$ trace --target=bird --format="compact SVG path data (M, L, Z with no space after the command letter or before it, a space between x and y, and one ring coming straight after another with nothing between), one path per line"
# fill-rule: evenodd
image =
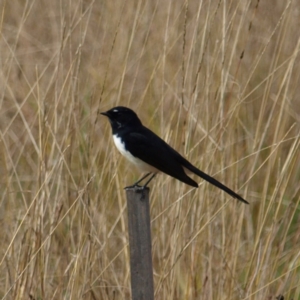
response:
M122 106L118 106L104 112L99 113L107 117L111 125L114 144L121 154L142 171L147 174L132 185L125 188L140 188L144 189L156 175L157 173L162 172L179 180L193 187L198 188L198 183L188 176L187 173L193 173L222 190L234 198L244 203L249 204L244 198L211 176L198 169L162 139L152 131L143 125L136 113L132 109ZM148 180L142 187L138 184L150 176Z

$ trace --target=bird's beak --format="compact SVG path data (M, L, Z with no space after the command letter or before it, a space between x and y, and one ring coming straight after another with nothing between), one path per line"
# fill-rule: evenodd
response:
M101 112L99 113L105 116L109 117L109 113L107 112Z

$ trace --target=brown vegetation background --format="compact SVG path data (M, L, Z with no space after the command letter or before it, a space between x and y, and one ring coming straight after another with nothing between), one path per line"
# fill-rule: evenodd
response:
M151 185L151 210L155 290L156 299L274 299L281 294L285 300L300 299L300 217L299 213L300 183L299 123L300 119L300 72L299 49L300 7L298 1L195 1L143 1L41 0L37 1L1 0L0 5L0 157L0 299L130 299L130 277L125 194L123 188L141 176L114 150L108 121L97 113L118 105L130 106L138 113L144 124L161 136L198 167L237 191L251 203L247 207L198 178L199 189L194 189L165 175L159 175Z

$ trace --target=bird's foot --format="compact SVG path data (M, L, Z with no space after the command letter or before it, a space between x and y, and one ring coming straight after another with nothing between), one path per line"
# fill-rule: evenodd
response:
M146 191L148 190L149 192L149 188L145 185L141 186L137 184L134 184L134 185L123 188L126 190L133 189L135 190L133 191L141 194L141 200L144 200L146 195Z
M133 184L135 185L128 186L124 188L125 190L132 189L138 190L141 191L145 189L147 187L145 186L141 186L137 184Z

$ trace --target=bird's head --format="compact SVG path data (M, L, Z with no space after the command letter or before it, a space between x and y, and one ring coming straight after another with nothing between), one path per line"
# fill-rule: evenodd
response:
M134 111L126 107L119 106L111 109L105 112L101 112L101 114L106 116L109 120L112 127L113 131L120 129L125 126L136 126L141 125L141 122L138 117Z

